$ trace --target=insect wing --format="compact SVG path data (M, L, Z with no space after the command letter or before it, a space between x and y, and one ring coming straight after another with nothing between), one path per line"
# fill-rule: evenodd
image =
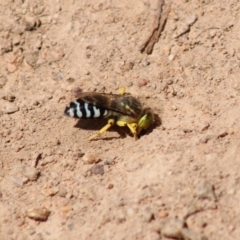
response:
M120 114L136 117L140 114L142 110L142 106L140 102L137 99L130 95L124 94L125 95L114 94L94 93L83 93L79 96L84 102L89 103L91 103L96 106L101 108L105 108L112 111L122 113Z

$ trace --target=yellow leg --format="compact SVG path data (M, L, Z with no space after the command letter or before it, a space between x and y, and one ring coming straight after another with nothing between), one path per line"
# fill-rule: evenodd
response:
M135 123L130 123L132 124L127 124L128 128L129 128L133 135L135 140L139 139L138 138L137 131L137 124Z
M126 87L121 87L119 90L121 95L124 95L126 91L125 88Z
M108 124L106 125L101 129L100 130L97 134L95 134L88 139L90 141L96 138L102 134L103 133L107 131L110 127L114 125L115 121L114 119L109 119L108 122Z
M138 138L137 133L137 125L136 123L132 123L128 124L127 122L121 121L117 121L116 124L121 127L128 126L128 127L133 135L135 140L139 139Z

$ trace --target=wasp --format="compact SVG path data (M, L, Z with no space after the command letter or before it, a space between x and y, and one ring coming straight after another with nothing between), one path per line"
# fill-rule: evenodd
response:
M90 137L88 140L92 140L96 138L108 130L112 126L115 124L121 127L127 126L130 130L136 141L140 135L141 131L148 129L154 122L154 114L150 108L144 108L139 100L131 95L126 93L124 88L120 88L120 94L111 94L92 92L84 92L80 93L79 98L73 101L68 105L64 111L65 115L75 118L87 119L100 118L107 118L108 122L99 132Z

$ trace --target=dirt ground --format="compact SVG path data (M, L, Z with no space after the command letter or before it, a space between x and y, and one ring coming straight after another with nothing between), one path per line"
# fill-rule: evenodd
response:
M240 127L239 123L240 115L240 0L223 1L215 0L187 0L165 1L163 11L171 7L164 30L150 55L139 50L153 29L153 24L159 10L158 0L122 1L100 0L0 0L0 182L0 240L115 239L178 239L200 240L239 239L240 233ZM106 124L106 120L77 120L63 115L64 109L80 90L117 93L123 85L131 95L139 98L144 105L152 108L157 120L152 129L135 142L128 129L114 127L96 140L88 142L88 138Z

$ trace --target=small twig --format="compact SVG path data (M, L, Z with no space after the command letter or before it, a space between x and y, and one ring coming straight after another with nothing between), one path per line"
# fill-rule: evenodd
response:
M158 5L158 11L155 18L153 26L153 29L151 33L148 37L140 47L140 51L142 52L146 52L147 54L151 54L153 49L154 44L157 42L164 27L169 13L171 9L171 5L166 6L166 8L161 18L162 8L165 2L163 1L165 0L159 0Z

